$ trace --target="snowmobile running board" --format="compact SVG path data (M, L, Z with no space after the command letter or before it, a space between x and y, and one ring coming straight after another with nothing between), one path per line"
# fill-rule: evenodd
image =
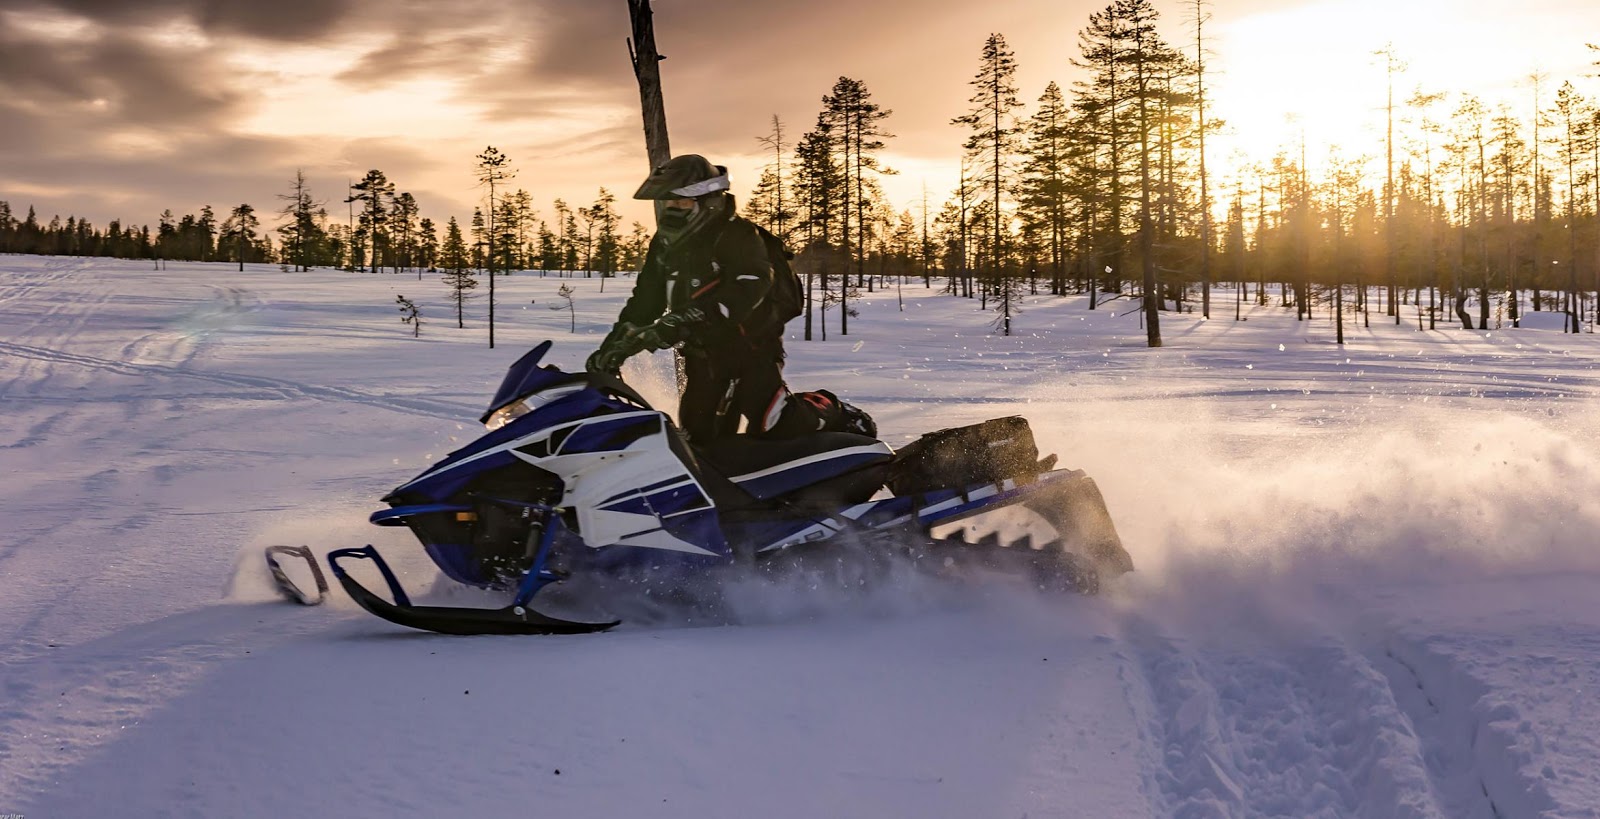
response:
M265 559L279 592L289 599L302 605L311 606L318 605L324 601L329 591L328 583L309 547L305 546L294 547L281 545L273 545L265 548ZM278 554L304 559L311 570L317 594L314 598L309 595L291 580L277 559Z
M342 587L362 608L379 617L402 626L443 634L460 635L529 635L580 634L606 631L618 625L620 621L589 623L564 620L544 615L525 605L524 594L519 593L517 602L500 609L485 609L412 605L395 575L372 545L359 548L348 548L330 552L327 557L329 564ZM384 578L395 601L391 603L368 590L348 574L338 561L345 558L372 559ZM530 573L530 580L550 581L557 578L539 576L546 573ZM543 583L525 582L523 587L536 589Z

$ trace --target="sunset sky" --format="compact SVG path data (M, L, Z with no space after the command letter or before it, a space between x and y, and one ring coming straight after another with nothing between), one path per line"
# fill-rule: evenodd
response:
M635 83L626 57L626 0L0 0L0 195L21 215L31 203L45 221L54 213L153 225L163 207L182 215L209 203L221 214L242 201L271 212L298 167L306 170L316 196L342 216L346 180L379 167L432 218L466 217L480 196L470 175L474 155L491 143L510 155L545 219L555 198L588 205L601 185L626 198L647 170ZM885 163L901 172L884 183L897 207L918 208L924 184L935 209L954 186L963 132L948 122L965 111L980 48L990 31L1004 34L1018 58L1020 95L1030 109L1048 81L1071 85L1080 29L1105 0L936 0L842 1L654 0L673 151L701 153L733 169L735 192L748 192L766 158L756 140L777 113L794 137L813 124L822 97L841 74L862 80L891 115ZM1600 96L1588 42L1600 42L1600 3L1588 0L1340 0L1333 2L1214 0L1207 25L1214 114L1231 124L1211 154L1221 174L1242 158L1264 159L1305 132L1312 165L1336 142L1344 155L1381 154L1384 72L1373 52L1390 42L1410 68L1396 79L1397 102L1415 91L1473 92L1527 120L1535 105L1530 73L1546 72L1541 102L1548 107L1560 82L1571 79L1588 98ZM1166 39L1193 55L1193 3L1157 2ZM624 216L643 219L645 210L629 205Z

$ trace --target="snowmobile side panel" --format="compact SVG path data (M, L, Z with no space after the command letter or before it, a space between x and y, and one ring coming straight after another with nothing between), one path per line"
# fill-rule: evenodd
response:
M879 441L869 444L819 453L746 474L730 476L730 480L757 498L770 499L848 472L876 464L886 463L893 459L893 449Z
M730 552L711 498L692 471L672 449L666 416L653 410L602 416L551 431L551 441L568 429L549 457L528 460L558 477L566 490L560 505L576 510L579 536L593 549L614 545L635 545L705 555L728 556Z

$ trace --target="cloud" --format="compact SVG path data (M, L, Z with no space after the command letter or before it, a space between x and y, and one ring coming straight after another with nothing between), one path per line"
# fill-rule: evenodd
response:
M139 27L158 21L184 20L192 23L208 34L236 35L280 41L300 41L333 35L338 25L362 0L0 0L0 12L65 13L107 28Z
M159 124L177 126L218 122L237 112L242 90L208 80L214 76L226 77L214 49L181 45L123 31L98 29L77 38L45 42L0 17L0 95L23 104L24 110L51 111L64 107L81 111L86 123L107 127Z
M389 34L384 44L363 54L353 65L334 76L337 81L359 87L377 87L422 75L471 75L480 71L484 35L480 33L424 32L407 30Z

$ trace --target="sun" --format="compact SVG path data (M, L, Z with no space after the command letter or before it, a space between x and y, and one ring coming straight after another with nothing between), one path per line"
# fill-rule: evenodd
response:
M1399 163L1411 146L1417 114L1405 105L1415 92L1445 93L1444 101L1429 114L1437 121L1446 120L1463 94L1475 95L1492 111L1504 106L1526 123L1532 120L1536 93L1529 76L1540 70L1552 77L1540 91L1540 107L1549 107L1561 78L1582 78L1590 58L1577 31L1568 42L1554 42L1538 14L1508 13L1504 6L1445 0L1339 0L1262 11L1229 19L1217 14L1213 24L1209 115L1225 121L1225 130L1214 139L1216 167L1222 177L1241 173L1240 165L1264 165L1281 152L1298 163L1303 143L1307 168L1315 178L1334 152L1348 161L1368 156L1372 172L1382 174L1386 129L1386 106L1392 82L1396 135L1395 156ZM1600 24L1600 13L1574 3L1567 14L1592 16Z

